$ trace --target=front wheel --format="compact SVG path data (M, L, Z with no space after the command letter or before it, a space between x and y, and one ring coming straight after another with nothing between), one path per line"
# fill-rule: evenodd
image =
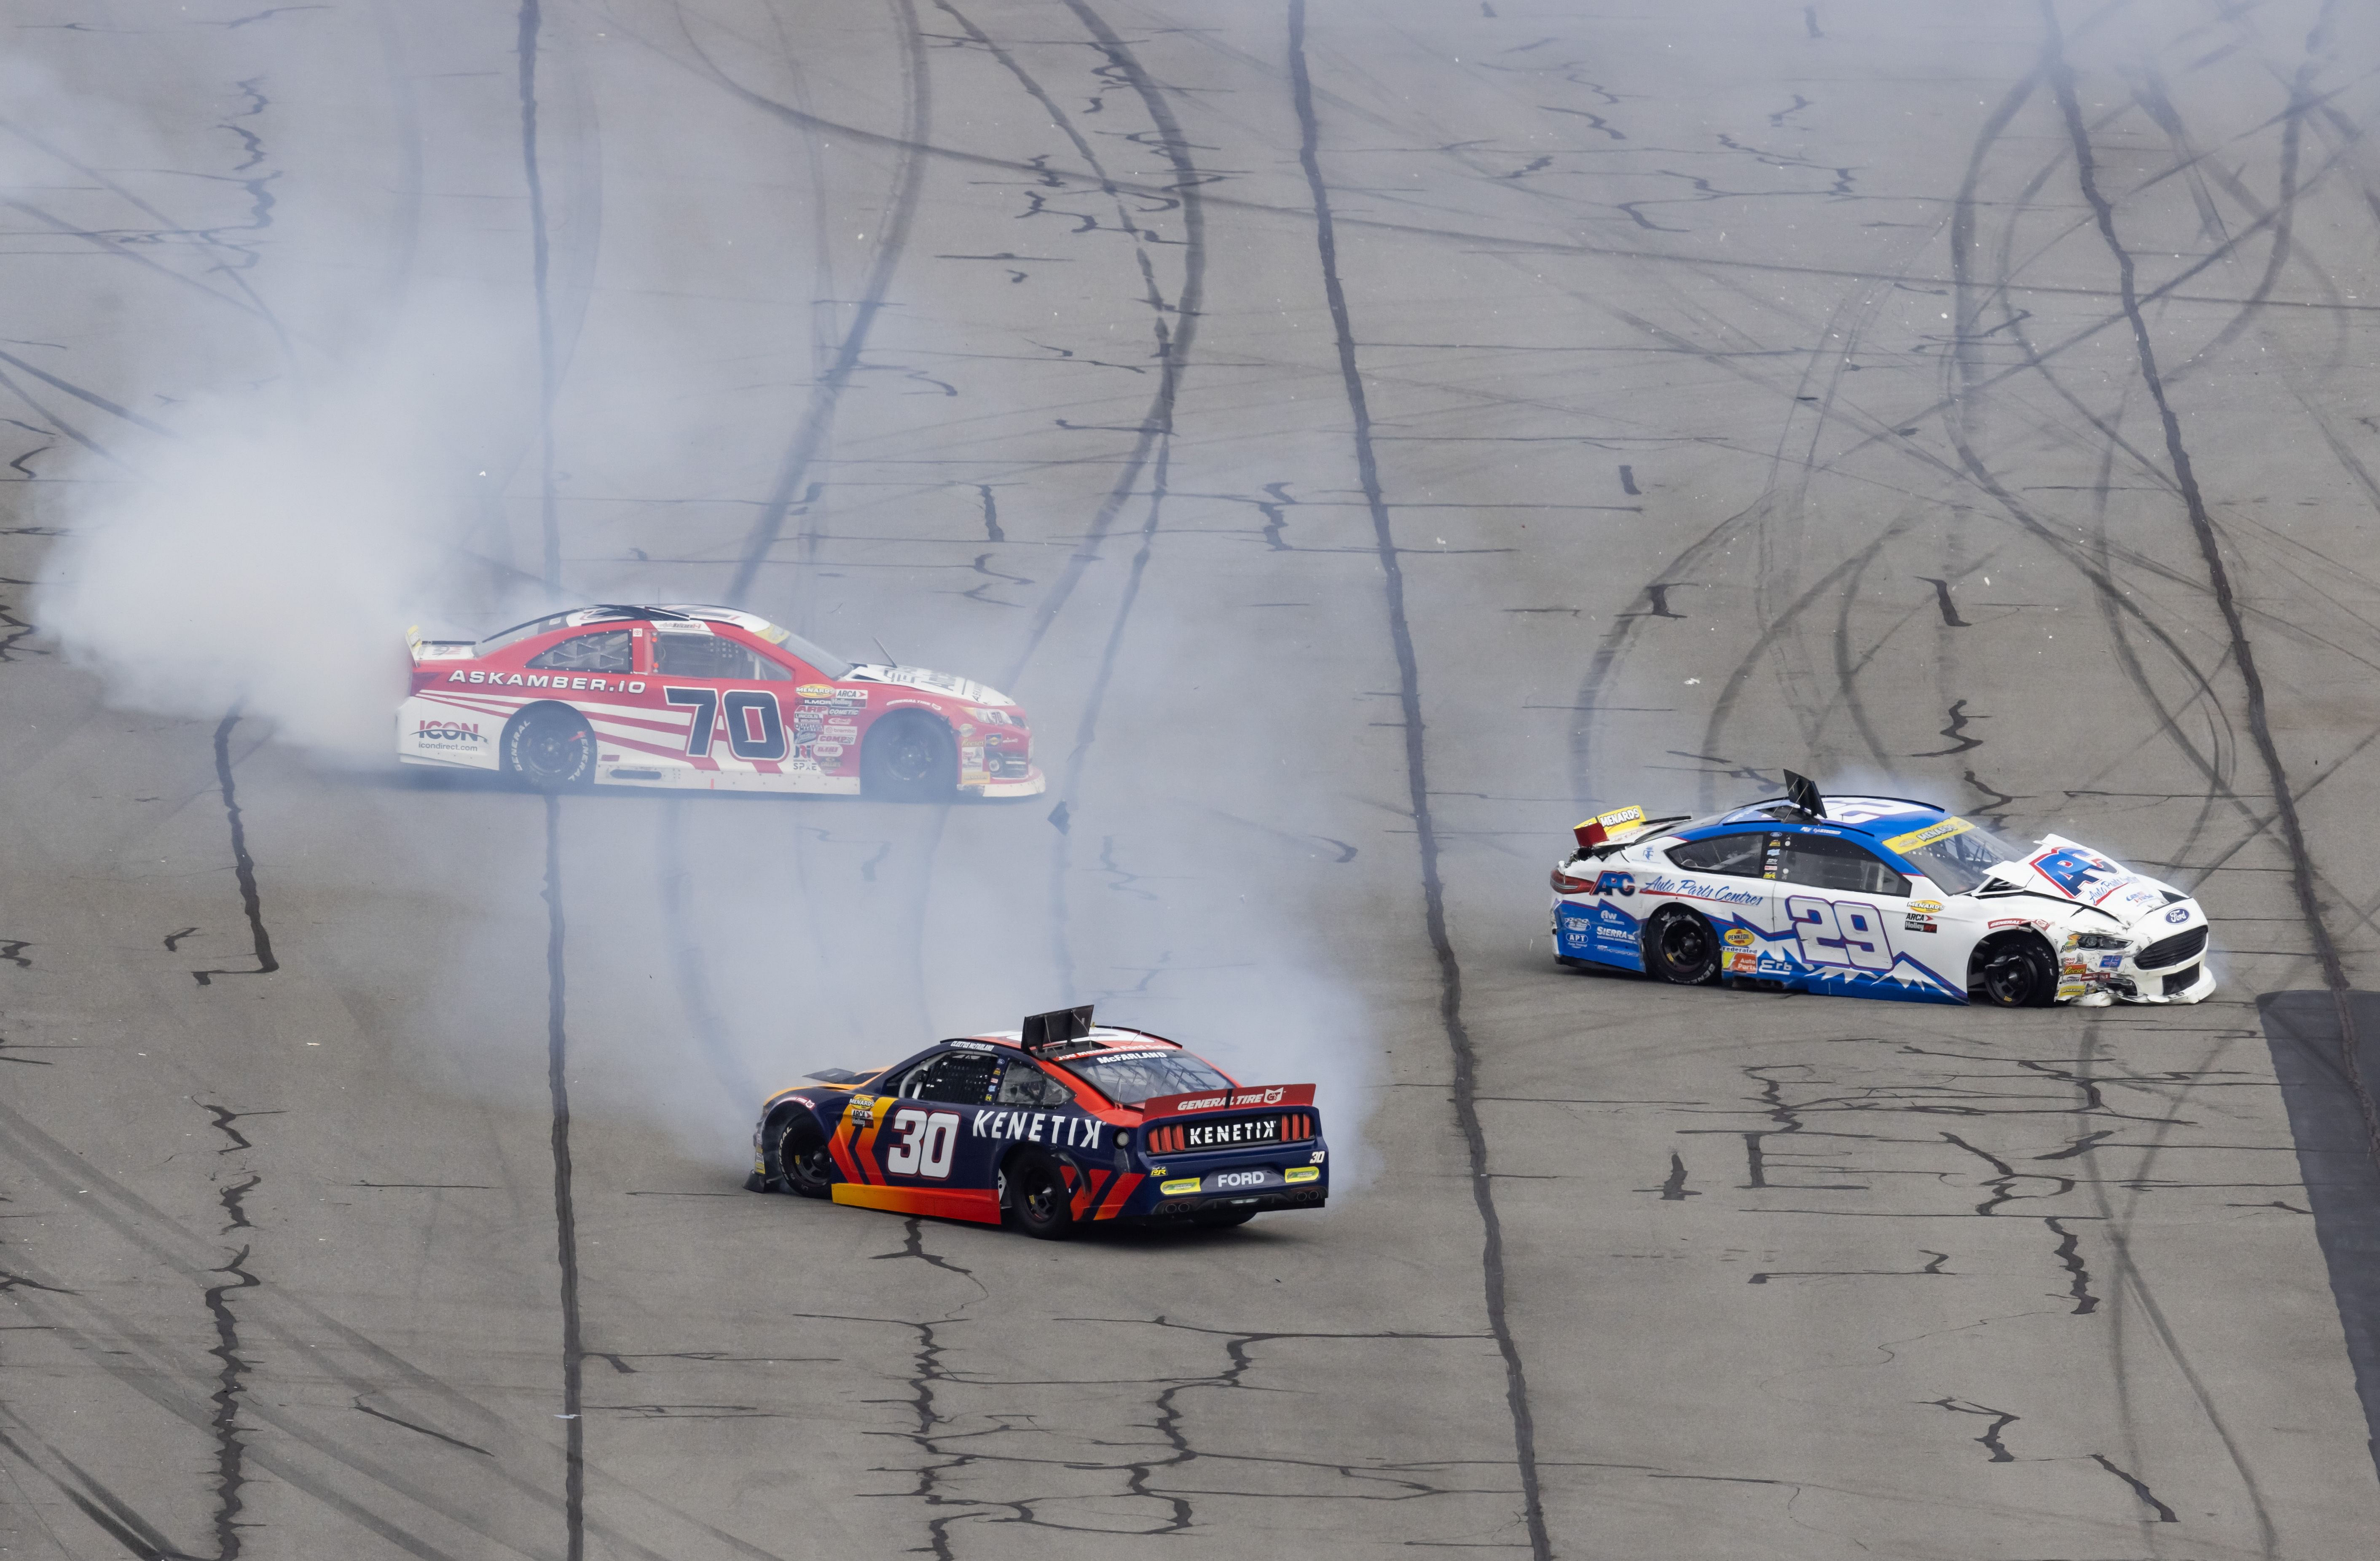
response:
M581 716L565 707L547 703L524 711L506 726L501 743L504 771L538 791L555 792L582 786L591 779L595 765L595 746L590 727Z
M901 801L944 801L955 795L958 776L956 746L949 728L934 718L913 713L899 713L883 718L868 733L863 747L861 763L863 789L868 796Z
M1699 913L1684 907L1670 906L1658 912L1646 924L1642 940L1646 970L1665 981L1678 984L1706 984L1717 979L1720 963L1719 942L1709 922Z
M1974 962L1973 996L1986 1005L2011 1008L2054 1006L2059 976L2056 957L2042 940L2028 933L2002 938L1980 950Z
M824 1134L812 1117L798 1113L787 1118L776 1131L769 1152L771 1185L803 1197L821 1199L829 1197L835 1172Z
M1071 1191L1067 1187L1062 1168L1046 1156L1032 1153L1012 1164L1006 1173L1012 1221L1027 1235L1041 1239L1064 1239L1073 1233L1074 1224Z

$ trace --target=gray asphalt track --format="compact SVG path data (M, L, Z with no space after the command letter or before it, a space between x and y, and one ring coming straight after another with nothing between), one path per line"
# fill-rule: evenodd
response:
M2371 1125L2332 994L2375 983L2375 690L2380 12L2350 4L1668 4L700 0L8 3L0 234L0 1555L33 1557L1379 1555L1419 1548L1622 1558L2348 1558L2373 1547ZM1765 796L1784 765L2089 841L2203 896L2226 984L2203 1006L2011 1014L1656 987L1558 970L1545 942L1545 868L1588 807ZM384 734L392 693L324 646L394 646L406 621L307 606L375 599L404 556L406 603L472 633L527 600L735 600L828 643L981 677L1033 710L1050 796L1012 806L522 793L379 764L306 723ZM1104 1236L1069 1245L739 1191L756 1091L1079 999L1273 1079L1317 1079L1342 1168L1333 1207L1220 1234ZM281 394L437 436L402 479L345 469L297 533L244 530L243 486L136 495ZM364 369L423 342L469 348L392 386ZM51 621L73 588L126 603L120 622Z

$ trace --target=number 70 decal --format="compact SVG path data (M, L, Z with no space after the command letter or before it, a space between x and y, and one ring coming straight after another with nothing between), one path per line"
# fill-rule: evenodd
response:
M1800 939L1803 959L1812 965L1849 966L1866 970L1884 971L1892 968L1895 957L1887 937L1884 914L1876 907L1860 901L1828 901L1807 896L1791 896L1787 899L1788 913Z
M773 691L735 689L722 696L714 688L664 688L665 702L694 710L686 750L697 759L709 757L722 715L731 750L738 759L752 761L782 761L789 752L781 710Z

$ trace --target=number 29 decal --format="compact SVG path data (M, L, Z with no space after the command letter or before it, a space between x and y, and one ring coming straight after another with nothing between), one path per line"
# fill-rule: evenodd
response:
M718 726L723 724L731 750L736 758L747 761L782 761L789 751L781 710L773 691L735 689L722 695L711 688L664 688L666 703L694 710L686 749L689 756L698 759L710 756Z
M885 1168L894 1174L941 1179L950 1177L961 1116L954 1112L929 1112L905 1106L894 1113L889 1127L903 1137L886 1152Z
M1808 965L1848 967L1879 972L1892 969L1895 958L1885 931L1883 913L1876 907L1860 901L1828 901L1807 896L1791 896L1787 900L1789 915L1800 939L1802 957Z

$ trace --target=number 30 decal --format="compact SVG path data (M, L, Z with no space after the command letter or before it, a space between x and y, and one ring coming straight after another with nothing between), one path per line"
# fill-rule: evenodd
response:
M1794 896L1788 898L1789 915L1800 937L1803 957L1808 964L1845 966L1874 971L1889 970L1895 962L1884 928L1884 916L1876 907L1858 901L1829 902L1811 896Z
M889 1172L939 1179L950 1177L960 1119L957 1112L929 1112L906 1106L893 1114L890 1126L904 1137L887 1152L885 1164Z

